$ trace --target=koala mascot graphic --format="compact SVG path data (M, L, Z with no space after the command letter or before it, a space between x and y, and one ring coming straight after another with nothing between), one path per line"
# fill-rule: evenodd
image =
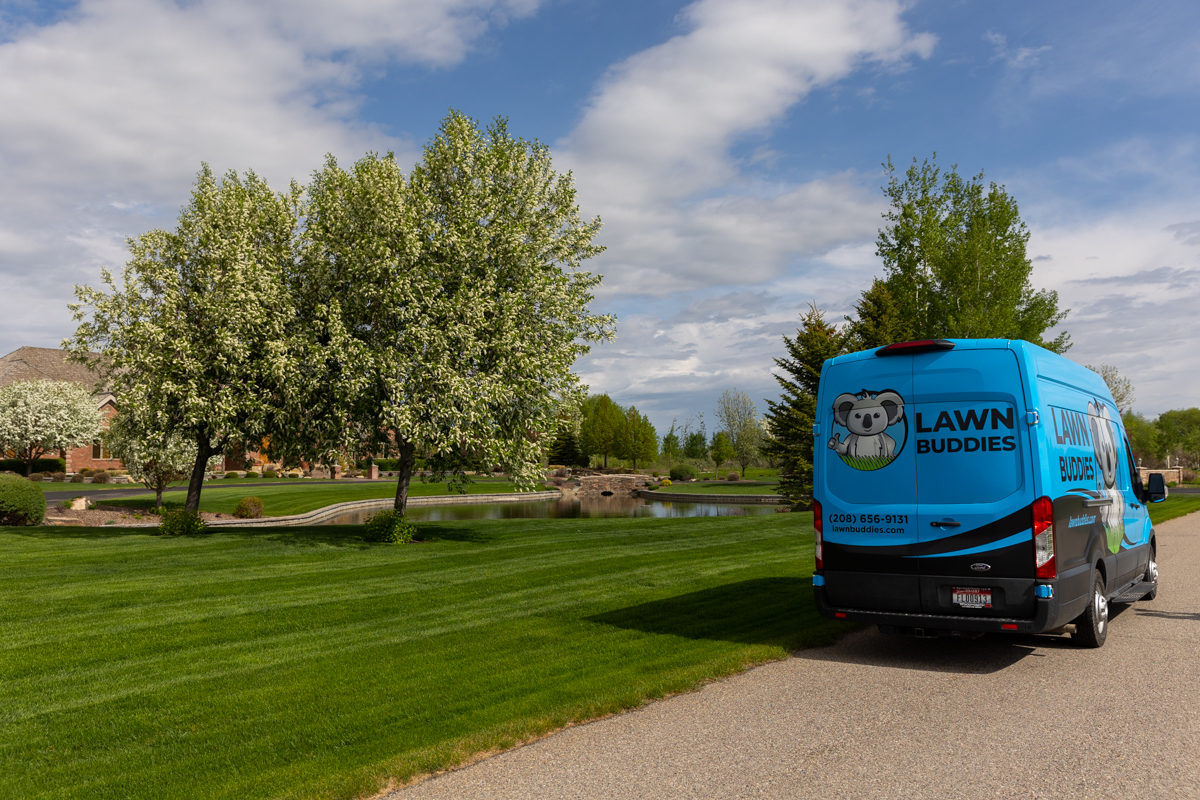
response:
M895 391L885 391L875 394L865 390L857 394L843 393L836 398L833 404L835 422L851 431L843 442L838 434L829 440L828 446L842 456L892 459L896 453L896 440L885 432L887 428L901 421L904 414L904 401Z
M1124 533L1124 522L1125 504L1122 492L1116 488L1119 450L1109 409L1102 401L1088 402L1087 411L1095 458L1102 484L1099 488L1102 493L1112 499L1112 504L1101 508L1099 513L1106 530L1118 532L1117 542Z

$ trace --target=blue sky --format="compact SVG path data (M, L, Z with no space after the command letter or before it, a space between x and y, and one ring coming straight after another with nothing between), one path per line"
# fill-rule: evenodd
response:
M1080 363L1113 363L1136 382L1137 409L1149 414L1200 403L1200 141L1200 4L1184 2L803 2L704 0L695 3L496 0L234 2L230 0L99 0L57 5L0 1L0 352L26 344L54 346L73 329L66 307L74 283L96 283L100 270L124 263L123 237L172 222L202 159L218 170L254 168L277 185L311 174L327 151L349 161L369 149L393 150L410 164L451 106L481 120L503 114L516 134L549 143L560 169L574 169L585 214L602 216L607 252L590 264L606 278L595 308L619 314L618 338L577 365L592 388L643 409L659 427L711 409L721 390L737 386L761 400L776 395L771 362L808 301L838 320L880 267L872 245L883 207L881 162L890 155L899 165L938 152L940 163L1005 184L1030 227L1035 284L1059 291Z

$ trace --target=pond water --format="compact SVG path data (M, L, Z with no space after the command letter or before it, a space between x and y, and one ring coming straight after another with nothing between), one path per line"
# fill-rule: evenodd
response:
M627 497L598 497L510 503L409 506L407 516L413 522L485 519L536 518L674 517L721 516L737 516L775 513L776 505L723 504L651 500ZM329 525L361 524L380 510L378 509L346 513L319 524Z

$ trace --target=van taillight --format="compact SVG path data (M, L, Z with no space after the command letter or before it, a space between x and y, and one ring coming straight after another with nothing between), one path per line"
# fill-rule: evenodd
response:
M1040 580L1048 580L1057 578L1054 533L1053 504L1049 497L1040 497L1032 505L1033 529L1035 552L1035 577Z
M815 533L815 569L819 570L823 570L823 529L822 508L820 502L814 500L812 505L813 509L813 522Z

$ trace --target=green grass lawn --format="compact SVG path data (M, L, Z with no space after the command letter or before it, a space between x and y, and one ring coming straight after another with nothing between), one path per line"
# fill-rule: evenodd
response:
M675 483L670 486L662 487L654 491L658 493L709 494L741 494L762 495L775 494L779 482L744 481L733 482L721 481L699 481L692 483Z
M1200 510L1200 494L1179 494L1169 495L1167 499L1161 503L1152 503L1147 506L1152 522L1156 524Z
M805 646L827 643L848 626L819 619L811 600L812 535L809 515L673 519L513 520L421 524L419 545L366 545L357 526L259 530L167 539L128 529L0 529L0 798L349 798L371 794L387 782L453 765L472 753L502 748L567 724L629 708Z
M223 481L206 484L201 494L200 510L231 514L242 497L253 496L261 498L264 502L266 516L283 516L308 512L337 503L395 497L396 482L292 484L270 485L269 481L259 481L252 487L244 485L222 486ZM510 493L515 490L511 482L492 479L472 481L467 491L471 494ZM101 501L104 505L148 509L154 508L154 494L146 494ZM449 494L446 484L414 481L410 485L410 497L418 497ZM170 508L182 507L186 498L185 493L164 494L164 505Z

